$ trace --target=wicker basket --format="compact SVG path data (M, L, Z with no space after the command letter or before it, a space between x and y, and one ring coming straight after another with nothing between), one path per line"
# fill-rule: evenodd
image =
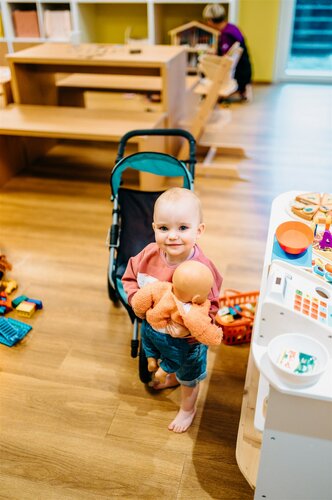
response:
M224 295L220 297L220 307L233 307L237 305L241 306L242 311L238 313L241 317L240 319L235 319L232 323L226 324L221 321L221 316L217 314L216 318L216 322L222 326L223 330L223 343L229 345L235 345L250 342L254 320L254 313L242 306L249 303L255 306L259 295L259 291L253 291L242 293L236 290L230 289L226 289Z

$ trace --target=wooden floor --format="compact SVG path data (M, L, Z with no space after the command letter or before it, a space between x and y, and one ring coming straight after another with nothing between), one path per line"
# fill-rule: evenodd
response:
M38 165L7 183L0 193L0 248L14 265L10 276L19 281L19 293L43 300L44 308L30 320L33 330L22 343L11 349L0 344L1 366L0 376L1 388L0 430L1 434L0 499L96 499L100 498L149 499L202 499L244 500L253 498L253 493L238 468L235 458L236 439L249 346L212 348L209 353L209 378L201 384L198 414L190 431L182 436L167 431L167 425L176 413L179 400L179 390L151 393L138 379L137 361L130 357L131 326L125 311L114 307L109 301L106 290L108 251L104 244L111 217L108 182L111 165L108 152L91 147L68 145L58 147ZM225 286L245 291L259 287L271 200L278 194L291 189L331 191L331 90L328 86L292 85L255 87L253 104L232 105L222 111L232 115L232 122L217 134L219 144L243 146L248 154L246 159L226 158L225 162L238 162L241 175L247 180L196 178L196 190L202 200L207 230L201 245L223 274Z

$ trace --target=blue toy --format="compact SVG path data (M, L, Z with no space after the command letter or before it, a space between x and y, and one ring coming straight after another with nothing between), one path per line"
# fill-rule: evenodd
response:
M0 343L4 344L11 347L18 342L23 339L32 328L33 327L22 322L11 318L7 318L1 317L0 320Z

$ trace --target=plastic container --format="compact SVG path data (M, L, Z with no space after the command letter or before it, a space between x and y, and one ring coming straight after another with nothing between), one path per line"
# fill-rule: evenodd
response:
M233 307L238 304L243 311L238 313L241 318L235 319L232 323L228 324L223 323L220 316L217 313L216 322L223 327L223 343L227 345L234 345L246 343L251 341L252 330L254 321L254 313L243 306L246 304L250 304L256 307L257 300L259 295L259 291L251 291L243 293L232 289L226 289L224 295L221 296L219 300L220 308L225 307Z
M312 244L314 237L312 229L304 223L295 221L288 221L279 225L276 230L276 238L280 246L286 253L293 254L297 255L302 253Z
M319 379L326 369L330 357L328 351L324 345L312 337L298 333L288 333L274 337L268 345L268 355L271 363L274 369L283 382L292 386L299 386L303 387L315 384Z

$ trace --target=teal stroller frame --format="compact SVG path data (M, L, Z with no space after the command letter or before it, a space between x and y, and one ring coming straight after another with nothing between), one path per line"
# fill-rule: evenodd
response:
M112 222L109 232L109 243L108 292L110 300L117 306L120 302L126 309L133 325L133 334L131 344L131 355L134 359L139 354L139 375L142 383L149 383L151 376L147 369L147 361L139 339L139 333L141 320L136 317L127 300L121 280L130 257L136 255L149 243L154 242L154 235L152 227L153 209L155 201L163 191L145 191L130 189L122 187L122 175L125 170L130 168L140 172L146 172L167 177L182 177L182 187L193 190L196 159L196 145L195 140L189 132L181 129L151 129L147 130L135 130L127 133L120 140L116 162L110 177L111 199L113 203ZM166 153L144 151L125 156L125 149L128 141L134 136L180 136L189 142L189 159L181 161Z

